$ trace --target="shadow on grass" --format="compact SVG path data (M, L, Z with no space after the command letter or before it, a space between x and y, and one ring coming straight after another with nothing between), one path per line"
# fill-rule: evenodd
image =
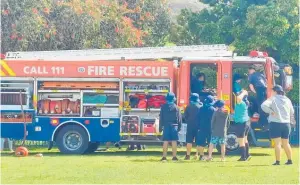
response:
M87 154L83 154L83 156L129 156L127 157L134 156L161 156L163 152L159 151L146 151L148 150L140 151L125 151L117 150L115 151L97 151L93 153ZM35 150L31 152L29 150L29 154L30 156L35 155L41 153L45 156L78 156L80 155L63 154L59 152L54 152L46 151L40 152ZM270 154L260 153L251 153L252 156L270 156ZM1 153L1 156L14 156L14 153L13 153L3 152L5 153ZM183 156L187 153L184 151L181 151L177 152L178 156ZM219 155L221 155L217 153L212 154L217 156ZM236 156L234 155L226 155L229 156ZM171 154L171 152L167 152L170 154ZM196 153L192 154L193 155Z

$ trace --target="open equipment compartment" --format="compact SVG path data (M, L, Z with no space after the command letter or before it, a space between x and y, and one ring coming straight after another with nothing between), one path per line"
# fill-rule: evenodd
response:
M18 78L13 78L13 79L9 77L7 78L3 77L1 80L0 97L1 95L1 122L4 123L24 123L24 119L26 123L32 123L33 119L33 89L34 83L33 78L22 79L18 80ZM24 115L23 115L21 111L21 103L24 111ZM25 119L23 117L25 115Z
M66 79L66 81L56 81L54 79L50 81L44 80L40 80L38 83L38 114L41 116L65 116L98 117L119 117L119 79L99 79L92 81L84 79L79 80L77 79Z
M65 81L55 81L55 79L47 81L47 79L43 80L42 79L37 81L37 86L38 104L37 109L38 107L38 115L41 116L80 116L80 90L78 86L80 86L82 82L77 83L77 87L75 83L71 84L71 83L67 84Z
M162 105L166 103L165 96L171 89L171 83L170 79L123 79L123 108L121 120L121 134L125 136L136 136L136 139L145 139L146 136L155 136L159 135L159 119L160 109Z

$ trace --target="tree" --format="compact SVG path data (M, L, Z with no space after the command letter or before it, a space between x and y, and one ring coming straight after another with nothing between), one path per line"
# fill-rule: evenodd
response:
M231 46L240 55L247 55L249 51L257 49L268 52L278 62L291 64L293 67L298 68L299 56L299 44L298 40L299 36L299 8L297 0L215 0L202 0L202 2L212 6L197 13L182 11L178 19L184 17L187 23L181 25L183 30L178 38L188 39L194 44L226 44ZM298 88L294 88L291 93L293 101L298 102L299 98ZM172 40L177 44L182 44L181 41ZM295 71L295 77L298 78L298 71ZM185 36L185 32L190 34ZM299 84L299 81L294 82ZM299 86L296 83L295 87Z
M165 10L166 2L162 0L155 0L157 1L153 6L150 0L84 0L72 0L68 1L56 0L47 0L43 1L33 0L4 0L1 4L2 15L1 34L1 52L14 51L54 50L75 49L98 48L136 47L146 45L163 45L167 36L170 25L170 21L167 13Z

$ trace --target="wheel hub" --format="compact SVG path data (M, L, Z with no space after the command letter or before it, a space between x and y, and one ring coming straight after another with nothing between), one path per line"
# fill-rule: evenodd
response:
M70 131L66 133L63 138L63 143L65 147L69 150L76 150L80 148L82 144L82 136L77 132L74 131Z
M238 148L238 144L236 135L234 134L229 134L227 135L226 144L226 148L230 150L236 150Z

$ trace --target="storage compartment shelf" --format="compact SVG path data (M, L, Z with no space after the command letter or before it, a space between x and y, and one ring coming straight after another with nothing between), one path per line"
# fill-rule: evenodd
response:
M38 116L52 116L57 117L60 116L58 117L69 116L80 116L80 114L38 114Z
M157 108L151 108L147 109L143 108L123 108L123 110L129 112L129 111L134 112L132 111L141 112L148 112L155 111L156 112L161 110Z
M19 93L24 94L28 94L28 95L31 93L27 92L9 92L1 91L0 94L21 94Z
M92 93L107 94L118 94L119 92L120 91L106 90L83 90L83 93Z
M103 107L117 107L120 105L118 104L83 104L83 106L90 106Z
M125 93L136 93L140 92L151 93L167 93L170 91L168 90L151 90L147 89L143 90L133 90L127 89L126 88Z
M39 93L80 93L80 90L38 90Z

